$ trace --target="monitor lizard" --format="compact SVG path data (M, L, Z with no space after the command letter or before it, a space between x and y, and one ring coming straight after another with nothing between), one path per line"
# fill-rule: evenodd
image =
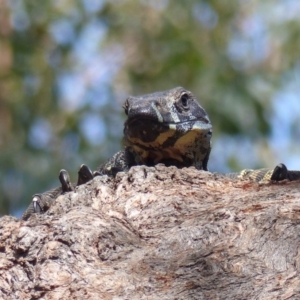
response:
M76 184L70 183L69 173L65 170L59 172L60 187L41 194L34 195L32 202L24 213L21 219L26 220L34 213L43 213L48 210L57 197L62 194L73 190L78 185L84 184L96 176L103 175L115 177L118 172L127 171L133 166L142 165L153 166L160 163L170 166L175 166L179 168L194 166L196 169L208 171L208 162L211 149L212 125L206 112L192 93L181 87L177 87L170 90L134 97L130 97L125 101L124 108L127 119L124 125L124 141L125 147L114 155L93 173L85 164L81 166L78 173L78 180ZM300 171L289 171L284 164L279 164L273 169L261 169L255 170L247 169L237 173L222 174L231 178L248 178L258 182L266 180L273 181L300 179Z

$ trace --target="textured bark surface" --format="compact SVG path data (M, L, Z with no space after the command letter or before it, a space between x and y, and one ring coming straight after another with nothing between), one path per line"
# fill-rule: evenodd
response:
M27 221L20 221L12 217L6 216L0 219L0 299L300 299L300 181L272 184L259 184L246 181L231 180L218 175L196 170L192 168L179 170L174 167L167 168L158 164L155 168L143 167L133 167L128 174L118 174L115 180L99 177L75 191L59 197L53 207L44 215L33 216Z

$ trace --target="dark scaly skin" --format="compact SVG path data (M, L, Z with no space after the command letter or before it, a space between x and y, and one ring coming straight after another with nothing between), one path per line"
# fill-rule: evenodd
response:
M180 168L193 166L199 170L208 170L207 166L211 147L212 126L206 112L198 102L193 94L180 86L171 90L135 97L129 97L126 101L124 107L127 119L124 125L124 140L125 148L114 155L108 161L104 163L92 174L86 166L80 168L77 185L84 184L95 176L107 175L114 177L118 172L127 171L133 166L142 165L153 166L159 163ZM51 205L57 197L63 193L73 190L76 185L70 183L69 177L66 171L62 170L59 177L62 187L34 196L32 203L21 218L26 219L32 214L37 212L44 213ZM247 178L258 182L267 180L278 181L286 179L291 180L300 179L300 171L289 171L284 164L279 164L274 169L244 170L238 173L222 174L231 178Z
M59 179L62 186L48 191L41 194L35 194L30 205L23 214L21 218L23 220L27 220L32 214L37 213L45 213L50 207L56 199L58 197L63 194L67 192L73 191L76 186L83 184L89 181L93 178L92 172L90 170L86 165L82 165L78 172L78 179L77 183L71 183L69 175L67 171L63 169L59 172Z

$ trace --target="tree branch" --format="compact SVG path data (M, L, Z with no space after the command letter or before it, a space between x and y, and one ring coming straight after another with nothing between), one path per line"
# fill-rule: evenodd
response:
M78 187L76 191L59 197L55 203L45 215L32 216L28 221L20 221L7 215L0 220L0 296L4 299L74 299L247 299L298 299L300 292L300 200L299 181L270 184L259 184L248 181L234 180L192 168L180 170L174 167L167 168L160 165L154 167L133 167L127 174L119 173L115 180L100 176L83 186Z

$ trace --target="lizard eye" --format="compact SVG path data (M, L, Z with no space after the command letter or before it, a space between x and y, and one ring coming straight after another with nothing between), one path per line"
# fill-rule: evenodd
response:
M186 109L190 106L188 105L189 95L187 93L183 93L180 98L181 103L183 107L184 108Z
M128 115L129 103L128 99L127 98L123 106L124 110L126 115Z

